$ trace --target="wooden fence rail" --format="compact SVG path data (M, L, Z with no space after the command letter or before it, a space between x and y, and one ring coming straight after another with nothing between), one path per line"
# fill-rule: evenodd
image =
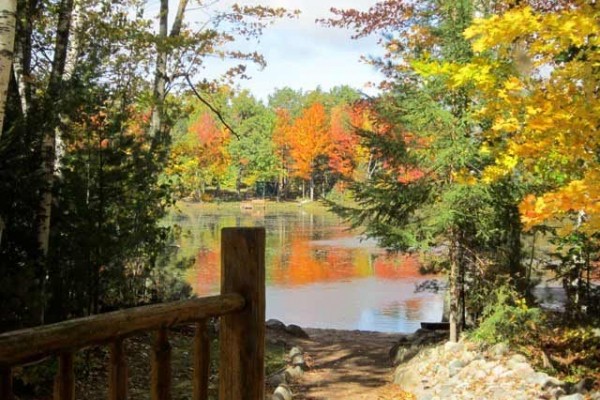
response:
M195 323L196 328L193 346L193 400L204 400L208 399L208 384L210 355L207 328L207 318L221 317L220 342L219 398L223 400L264 399L265 272L264 267L265 245L265 228L226 228L222 230L221 255L222 282L220 295L189 300L133 308L27 329L0 334L0 400L13 400L11 368L52 355L58 356L59 365L54 384L54 400L75 400L73 361L75 351L84 347L109 344L110 358L108 369L109 385L108 396L109 400L123 400L127 398L127 368L123 338L145 331L155 331L152 357L151 394L152 400L169 400L171 396L171 349L168 338L168 328L178 324Z

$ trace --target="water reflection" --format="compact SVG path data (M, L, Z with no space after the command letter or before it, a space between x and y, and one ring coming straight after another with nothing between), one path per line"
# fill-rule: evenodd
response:
M349 230L338 217L325 211L310 213L300 209L296 212L274 212L267 209L265 213L244 214L234 209L212 212L203 211L201 207L186 207L184 219L178 218L177 223L190 232L180 241L182 256L194 255L196 259L195 267L190 270L189 280L198 295L218 293L220 280L220 228L228 226L265 226L267 231L266 267L267 291L267 318L274 318L308 327L372 330L390 332L411 332L417 329L420 321L440 321L442 309L441 294L415 293L415 285L426 279L419 272L418 260L414 257L402 255L388 256L373 241L362 240Z

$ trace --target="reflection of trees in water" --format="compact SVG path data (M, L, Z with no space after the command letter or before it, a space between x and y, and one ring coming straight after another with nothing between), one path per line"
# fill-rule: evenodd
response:
M419 320L421 317L423 306L423 299L416 297L405 300L406 319L411 320Z
M366 247L346 247L347 243L352 241L353 236L339 220L328 215L316 215L303 210L277 214L262 213L259 218L237 212L226 214L213 213L207 214L198 209L191 211L188 218L177 221L189 235L184 235L180 242L182 256L196 256L194 276L189 279L199 294L219 284L220 264L220 232L223 227L236 226L251 226L266 225L267 231L266 275L268 283L276 285L301 285L313 283L342 281L371 276L393 280L420 276L418 270L418 261L415 257L402 255L391 257L383 255L379 249ZM310 241L326 240L328 245L318 245ZM336 246L336 240L340 240L340 244Z
M377 311L377 315L383 316L397 320L399 319L416 321L421 319L423 307L425 306L422 298L410 298L403 301L394 301L386 304Z

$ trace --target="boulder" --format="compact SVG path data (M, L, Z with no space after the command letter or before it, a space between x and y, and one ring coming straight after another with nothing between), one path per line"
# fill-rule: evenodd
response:
M294 356L301 355L303 354L303 350L302 348L298 346L295 346L291 348L288 354L289 359L293 359Z
M587 377L581 380L571 387L570 390L571 393L579 393L583 394L587 393L593 389L594 388L595 380L591 378Z
M444 346L444 351L448 353L452 353L454 354L462 352L465 348L464 344L460 342L446 342Z
M422 377L414 366L408 366L406 367L400 367L396 369L394 376L394 383L401 387L405 391L412 393L420 392L423 390L422 383Z
M508 354L510 350L509 346L505 343L496 343L490 350L490 351L493 356L498 357L504 356Z
M275 374L274 374L267 377L266 382L268 386L273 387L277 387L282 384L287 384L287 376L284 372L280 372Z
M449 376L452 377L458 373L465 365L465 364L462 360L454 359L456 360L452 360L448 365L448 368Z
M390 360L393 366L396 366L403 363L407 362L418 354L422 347L417 345L413 345L408 347L401 346L397 343L390 351Z
M308 339L309 335L300 327L298 325L290 324L285 329L286 332L291 335L299 338L303 338Z
M562 396L559 397L559 400L585 400L585 396L579 393L576 393L574 394Z
M290 388L285 384L281 384L276 388L272 397L273 400L292 400L293 398L293 394Z
M270 319L265 322L266 328L274 330L285 331L286 329L286 325L282 322L276 319Z
M287 382L293 382L299 379L303 374L303 368L300 366L289 366L291 367L287 367L285 371L286 379Z

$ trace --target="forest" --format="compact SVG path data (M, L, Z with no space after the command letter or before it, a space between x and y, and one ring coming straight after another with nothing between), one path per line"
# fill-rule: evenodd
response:
M600 132L600 5L594 0L473 0L381 1L364 10L334 8L315 24L350 31L349 40L375 35L385 54L364 59L381 73L377 96L366 96L351 85L305 91L282 87L263 100L238 87L250 65L265 66L263 55L243 50L241 43L257 40L270 25L298 17L300 11L261 5L235 5L218 9L202 1L179 0L175 9L169 1L13 0L2 2L0 26L0 331L6 331L124 308L190 296L189 288L167 267L178 230L160 223L178 201L215 202L259 198L321 201L391 251L426 254L436 247L444 250L428 267L448 276L450 339L456 341L463 330L490 342L511 340L536 355L555 349L563 356L551 367L578 376L598 373L599 326ZM544 313L531 295L540 274L556 279L566 291L566 301L563 313ZM222 76L206 79L206 61L215 58L234 63ZM186 11L192 7L206 7L205 20L201 25L189 23ZM552 262L541 262L540 242L551 248Z

